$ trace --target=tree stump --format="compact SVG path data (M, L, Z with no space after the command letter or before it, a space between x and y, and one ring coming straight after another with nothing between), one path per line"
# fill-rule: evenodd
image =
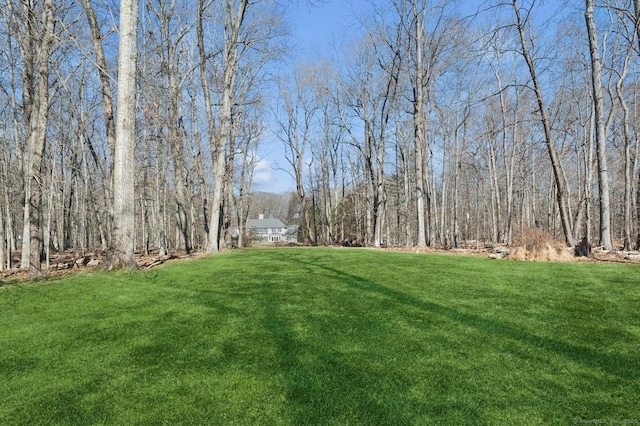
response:
M592 247L590 243L585 236L579 241L574 250L575 256L580 257L591 257L592 255Z

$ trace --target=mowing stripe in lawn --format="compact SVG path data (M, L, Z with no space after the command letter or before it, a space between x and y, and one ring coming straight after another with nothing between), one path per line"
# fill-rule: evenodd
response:
M0 291L0 424L417 424L564 424L577 420L640 421L637 397L640 393L640 268L632 265L565 264L498 261L472 257L321 248L286 248L278 249L250 249L192 261L173 263L148 272L107 274L95 273L32 284L7 286Z

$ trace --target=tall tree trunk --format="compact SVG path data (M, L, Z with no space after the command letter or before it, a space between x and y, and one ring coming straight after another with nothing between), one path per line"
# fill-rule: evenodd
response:
M383 229L387 198L384 171L384 154L379 152L376 162L378 163L376 167L376 180L373 211L374 217L374 247L381 247L384 242L382 233ZM384 150L384 142L380 148L378 149Z
M306 245L311 243L311 225L308 208L308 198L304 187L303 164L303 154L297 154L295 162L297 164L294 170L296 185L296 193L298 197L300 205L300 224L302 227L302 233L303 241Z
M113 218L113 205L112 201L114 156L116 141L116 130L115 119L113 109L113 99L106 59L102 42L102 36L96 14L91 4L90 0L81 0L90 27L92 43L100 79L102 97L103 111L110 163L105 177L109 179L107 184L102 185L105 191L105 204L107 208L106 220L107 220L106 226L110 229ZM92 146L90 147L96 167L103 168L99 163ZM108 239L105 239L106 248L108 245ZM90 146L89 138L86 139Z
M507 219L505 241L507 245L511 245L513 240L513 227L514 205L514 186L516 167L517 148L519 144L520 136L519 129L520 129L518 112L519 106L519 94L516 88L516 106L514 110L512 126L512 145L509 162L507 162L506 154L507 150L506 137L503 138L503 152L505 153L504 164L507 177L507 196ZM506 108L502 107L504 111Z
M449 232L447 225L446 208L448 201L448 186L449 186L447 170L448 165L446 156L449 150L448 143L445 138L443 142L444 146L443 149L443 155L441 167L441 187L439 221L439 230L441 246L446 249L450 249Z
M4 271L5 261L5 250L6 246L5 241L5 227L4 212L2 208L0 208L0 271ZM0 176L0 189L4 189L5 184L4 180L2 176ZM0 159L0 166L5 167L1 158ZM0 192L1 194L4 190Z
M594 9L593 0L585 0L586 9L585 12L585 17L589 42L591 62L591 72L592 90L594 102L594 118L596 141L596 153L598 168L599 205L600 221L600 246L607 250L612 250L611 229L611 217L609 195L609 182L606 149L606 136L604 112L604 106L602 90L602 67L599 52L597 33L594 17Z
M240 33L250 2L246 0L240 0L237 5L231 0L227 0L225 8L225 26L228 32L224 35L223 58L223 65L224 69L222 87L220 114L220 133L213 149L214 161L214 191L212 200L207 253L218 253L220 248L223 208L223 200L227 155L227 148L233 135L232 122L233 92L238 71L239 58L238 48Z
M120 0L120 34L118 64L118 83L116 137L116 142L114 156L113 187L114 203L114 221L110 268L114 269L125 268L137 268L135 257L135 153L136 141L135 137L136 103L137 29L138 17L138 0Z
M229 154L226 167L224 179L225 181L224 185L225 193L224 191L223 212L223 233L221 239L226 247L231 247L231 230L232 208L234 197L233 179L234 177L236 146L239 120L239 116L232 108L231 119L231 128L228 142L229 144Z
M640 0L633 0L633 4L634 22L636 34L636 39L640 48ZM637 180L636 195L636 220L640 225L640 172L638 172ZM634 248L637 250L640 250L640 230L638 232L636 243ZM638 143L636 140L636 154L638 151Z
M630 115L628 106L624 96L624 82L627 76L628 66L632 52L632 46L628 47L620 75L616 85L616 95L622 109L622 121L621 125L623 134L624 152L623 158L624 164L624 185L623 208L623 233L624 237L623 246L624 251L631 251L632 215L632 189L633 185L632 178L633 168L634 162L631 153L632 140L629 127Z
M198 179L197 183L199 188L203 220L204 235L208 234L208 227L207 186L206 181L202 145L202 137L199 128L199 120L198 103L195 99L191 99L191 117L194 124L193 137L195 144L196 155L194 160L196 173ZM204 245L200 245L201 249Z
M310 140L312 121L317 111L312 95L307 89L307 82L295 77L295 88L281 87L281 107L285 117L277 120L280 130L279 137L283 144L285 151L285 158L291 167L296 186L296 193L299 205L300 225L299 235L304 243L311 244L312 226L309 208L309 197L305 190L304 177L304 162Z
M103 110L107 140L110 155L111 163L109 170L113 171L113 163L116 138L116 129L113 110L113 99L104 49L102 42L102 37L96 14L91 4L90 0L80 0L85 11L91 32L91 38L96 61L96 66L98 70L100 79L102 96Z
M38 70L37 82L33 95L31 108L28 146L27 165L28 174L25 176L28 180L25 201L25 217L28 221L29 261L29 277L36 277L42 276L41 257L43 246L41 222L42 222L42 196L43 190L42 186L43 180L42 172L44 155L46 144L46 135L49 106L49 63L54 37L54 26L55 20L52 0L45 0L44 5L44 31L37 58ZM23 238L27 238L26 231Z
M220 249L223 207L223 201L227 154L227 143L230 132L230 126L232 94L231 89L232 79L227 67L225 67L225 74L220 117L220 132L213 148L214 186L211 208L211 215L209 225L209 235L207 247L207 253L218 253Z
M322 136L320 161L321 177L321 191L324 202L323 217L323 230L324 244L328 245L332 244L334 235L332 213L332 199L330 187L329 169L330 153L329 155L330 133L331 125L329 112L326 105L323 106L322 129Z
M584 176L582 184L581 182L580 195L581 199L576 213L576 217L574 221L574 235L581 235L589 241L591 241L590 220L591 196L591 192L593 176L594 152L592 132L590 130L590 119L588 124L583 124L584 130L584 142L582 146L582 160L584 163Z
M20 44L23 58L22 75L22 95L23 119L25 134L24 154L22 160L22 171L24 179L23 222L21 256L21 269L29 269L30 259L30 214L32 151L31 140L32 124L36 94L35 67L37 63L35 44L36 38L34 25L36 21L33 5L27 2L22 2L21 17L24 22L25 32ZM40 52L45 53L41 48Z
M502 205L501 201L497 162L497 156L494 144L493 135L490 135L488 143L489 145L488 149L489 165L491 181L491 190L492 234L491 238L493 243L500 242L500 232L502 224Z
M466 139L467 120L465 119L462 125L462 136L460 136L458 131L456 131L454 142L453 165L454 168L453 181L453 247L458 249L460 242L460 227L459 222L460 218L459 195L459 189L460 173L462 168L460 150L461 152L461 143L464 147L464 143ZM465 233L465 239L466 237L466 231Z
M568 192L566 187L566 183L563 177L562 164L558 155L551 127L551 123L549 118L544 100L542 88L538 78L536 69L528 48L524 28L524 23L521 17L517 0L513 0L513 8L516 15L517 23L522 51L521 52L527 64L533 83L539 110L541 123L543 127L546 147L550 158L552 170L557 191L556 198L562 226L566 244L573 247L575 244L572 232L571 221L568 208Z
M240 185L236 202L236 211L238 226L238 247L241 248L244 246L244 239L246 232L245 227L248 211L248 197L253 179L253 173L255 166L256 158L256 154L251 148L252 139L253 135L249 132L245 136L246 139L242 149L242 157L239 180Z
M209 144L213 151L212 155L215 155L215 147L217 143L218 136L218 132L213 111L213 103L211 98L211 94L209 86L208 75L206 66L208 57L206 51L204 41L204 36L203 19L205 10L204 0L198 0L197 29L198 48L200 60L200 76L208 127ZM207 238L207 249L209 246L209 242L211 234L208 220L207 219L207 206L205 197L203 209L205 217L205 231ZM202 191L206 192L207 188L203 186Z
M151 37L156 45L153 53L160 58L160 77L167 89L167 102L166 129L173 165L176 208L176 248L184 249L188 254L191 250L191 242L189 212L190 208L190 199L188 195L186 176L185 147L184 143L186 136L183 113L183 85L187 78L181 78L182 66L182 41L188 29L181 29L178 24L173 23L176 16L176 2L161 0L157 2L150 2L147 7L152 16L152 20L157 21L156 28L153 32ZM161 128L166 124L161 123Z
M0 215L5 216L6 242L6 249L5 253L7 269L11 269L11 260L12 252L15 248L13 222L10 208L8 184L8 180L7 163L3 164L2 176L5 183L3 187L3 191L0 195L4 203L4 210L0 205Z
M415 75L413 83L413 109L414 131L415 163L416 187L416 200L417 228L418 236L417 243L418 247L425 247L427 244L427 225L425 224L426 212L425 204L429 204L424 200L430 196L426 192L426 184L428 179L426 163L427 144L426 135L427 118L424 112L425 108L425 96L424 92L426 84L423 67L424 21L424 11L418 11L415 1L412 6L413 17L415 24Z
M631 251L632 216L631 214L632 208L632 164L633 162L631 156L631 138L629 132L629 112L627 106L621 95L621 103L624 113L623 121L624 143L624 196L623 221L624 240L623 251Z
M174 64L168 64L169 74L169 89L170 97L169 101L168 130L168 136L170 140L171 158L172 156L176 191L176 215L177 225L182 244L175 242L178 246L182 245L186 253L190 253L191 249L189 230L189 225L187 212L189 207L186 184L184 147L183 142L184 129L182 125L183 120L180 105L181 101L180 88L176 81L173 68Z

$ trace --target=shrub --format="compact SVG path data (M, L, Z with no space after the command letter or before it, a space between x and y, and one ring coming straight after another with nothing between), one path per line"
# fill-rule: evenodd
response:
M551 261L567 261L573 258L567 249L564 243L555 239L552 234L547 231L537 228L522 228L514 240L516 247L510 251L509 257L516 260Z

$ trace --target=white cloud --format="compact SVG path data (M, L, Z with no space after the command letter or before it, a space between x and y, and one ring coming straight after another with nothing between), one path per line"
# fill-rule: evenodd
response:
M263 158L258 158L254 169L253 182L253 186L255 187L270 186L273 180L274 169L270 160Z
M252 190L257 191L261 191L275 193L281 193L295 190L295 185L291 176L280 168L278 166L273 160L267 158L259 157L258 156L254 170Z

